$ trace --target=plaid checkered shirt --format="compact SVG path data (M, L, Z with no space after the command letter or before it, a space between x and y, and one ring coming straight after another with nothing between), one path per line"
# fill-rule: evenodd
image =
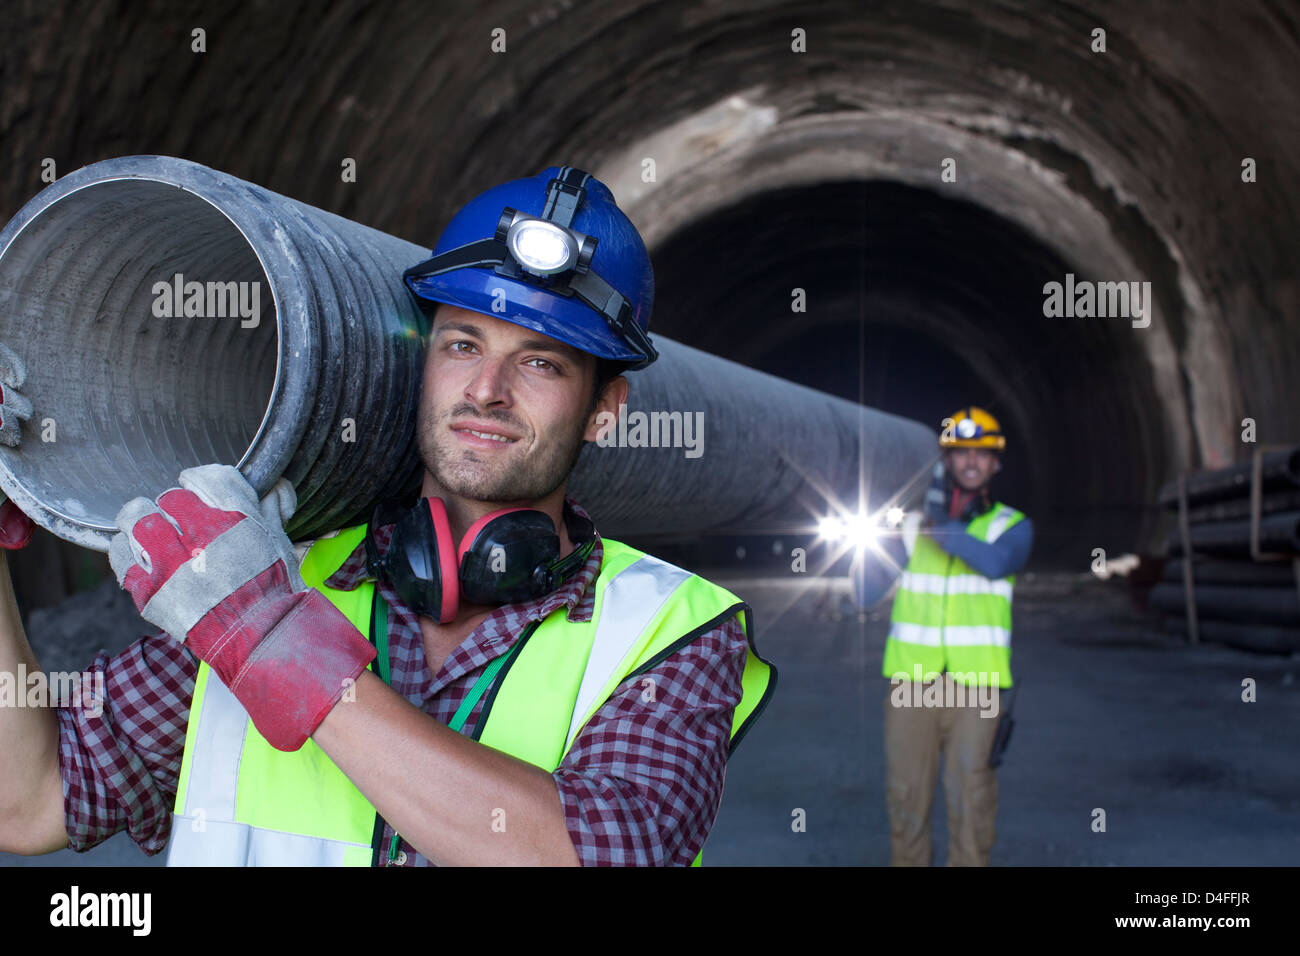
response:
M584 727L553 775L573 845L582 865L688 865L701 848L715 818L721 798L733 711L739 699L748 642L735 616L635 678L624 681ZM179 641L162 632L143 637L113 657L101 652L86 673L102 672L106 697L100 717L88 709L65 707L57 710L66 825L71 849L83 852L124 829L145 853L156 854L167 845L198 663ZM604 548L598 540L583 568L555 590L536 601L495 608L448 657L436 675L430 672L418 619L384 581L377 586L388 601L392 688L414 706L446 725L487 665L513 647L528 625L565 606L570 621L590 621ZM352 590L366 577L364 541L325 583L328 587ZM430 861L403 841L390 865L431 866ZM463 724L462 734L474 729L484 702L481 698ZM653 703L643 700L645 678L654 680ZM395 832L385 823L382 846L387 852ZM386 548L389 528L375 537L380 549ZM565 508L586 516L576 503L566 498Z

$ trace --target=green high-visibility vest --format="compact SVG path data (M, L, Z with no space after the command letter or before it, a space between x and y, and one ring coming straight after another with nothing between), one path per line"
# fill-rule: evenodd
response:
M622 682L645 671L738 613L750 644L742 679L743 695L732 716L731 753L768 701L775 685L776 669L756 655L748 605L718 585L605 537L591 622L571 622L563 606L524 633L509 652L491 662L450 725L458 731L480 695L488 697L471 737L553 773L583 727ZM201 663L192 701L170 839L168 865L372 865L380 832L374 806L311 739L295 752L280 752L265 741L229 690ZM370 580L347 592L323 585L365 537L365 524L313 542L300 567L304 582L324 593L355 626L379 645L380 675L387 679L386 605ZM652 706L654 689L648 677L643 696Z
M1011 614L1014 575L992 581L961 559L947 553L927 535L919 534L920 514L913 513L905 521L903 536L910 556L894 600L882 671L885 677L927 681L946 671L964 685L1012 687L1010 663ZM999 502L969 523L965 532L990 543L1025 517L1023 513Z

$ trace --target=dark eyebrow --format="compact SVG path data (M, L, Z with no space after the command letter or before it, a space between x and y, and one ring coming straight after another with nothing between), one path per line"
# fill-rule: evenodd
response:
M576 362L579 351L568 345L551 339L527 339L520 343L520 350L539 351L554 353Z
M580 351L564 343L551 339L526 339L519 343L518 351L542 351L555 354L574 362L579 361ZM461 322L449 322L439 326L434 336L440 336L446 332L457 332L474 336L480 339L485 338L481 328L473 324Z
M439 326L434 336L439 336L446 332L454 331L472 335L483 339L483 331L478 327L469 323L453 322L448 322Z

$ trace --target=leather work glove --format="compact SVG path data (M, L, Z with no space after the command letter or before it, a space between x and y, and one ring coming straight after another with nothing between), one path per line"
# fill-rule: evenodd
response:
M261 502L242 474L230 465L210 464L181 471L178 488L169 489L155 501L139 496L123 506L115 520L121 531L110 543L110 562L121 586L130 592L142 616L184 643L197 657L209 664L248 712L255 726L272 746L285 752L299 749L377 652L373 646L323 594L303 584L293 546L282 527L297 507L293 486L283 478Z
M28 420L34 411L31 402L17 391L25 381L25 367L20 358L6 346L0 343L0 443L16 448L20 445L20 420ZM30 542L35 526L34 522L0 491L0 548L13 551L23 548Z

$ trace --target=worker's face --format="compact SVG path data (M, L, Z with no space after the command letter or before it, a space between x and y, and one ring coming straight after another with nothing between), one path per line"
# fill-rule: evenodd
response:
M604 401L592 407L595 358L542 334L507 321L450 305L438 306L426 352L419 426L420 451L426 467L445 494L504 504L524 504L541 500L565 483L585 440L597 438L596 415L608 408ZM607 389L603 398L614 401L614 412L627 393L624 379L620 388Z
M944 456L946 468L956 484L965 491L977 491L984 487L1001 467L998 458L993 450L986 448L955 448L945 450Z

